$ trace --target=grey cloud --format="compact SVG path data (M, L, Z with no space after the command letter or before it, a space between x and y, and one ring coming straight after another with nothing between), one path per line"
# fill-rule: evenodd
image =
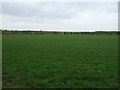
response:
M59 17L60 18L69 18L73 17L79 13L84 11L87 10L96 10L94 9L100 10L104 12L106 11L115 12L116 10L117 9L112 7L115 7L114 2L113 4L107 3L106 4L104 3L77 3L76 2L74 3L68 2L70 3L50 3L52 2L48 3L39 3L41 2L37 3L31 2L27 3L23 2L25 3L20 3L14 2L12 3L3 3L3 14L8 14L21 17L29 17L34 16L32 17L36 16L44 18L50 17L53 18ZM111 9L112 8L114 9Z
M14 22L19 28L21 27L22 29L24 25L24 28L38 28L55 29L77 29L83 29L81 28L90 29L95 29L99 28L99 29L103 27L103 29L116 29L117 25L117 3L104 3L90 2L86 3L82 2L65 2L56 3L52 2L47 3L39 2L25 2L21 3L15 2L6 2L5 4L4 2L2 6L3 12L4 27L13 28ZM94 25L95 27L95 28L93 27ZM94 28L91 28L92 27Z

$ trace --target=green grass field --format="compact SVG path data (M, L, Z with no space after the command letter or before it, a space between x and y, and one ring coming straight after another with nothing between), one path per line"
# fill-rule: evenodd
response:
M118 86L117 82L118 70L118 36L116 35L3 35L3 49L2 55L3 61L2 60L3 70L3 87L28 87L51 88L110 88L114 87L113 88Z

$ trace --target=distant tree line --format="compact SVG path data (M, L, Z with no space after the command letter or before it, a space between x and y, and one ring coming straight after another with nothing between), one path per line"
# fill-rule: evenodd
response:
M88 32L64 32L50 31L40 31L42 30L38 31L19 31L15 30L17 31L10 30L0 30L1 31L2 31L2 34L66 34L64 35L69 34L91 34L104 35L120 35L120 32L118 31L102 31Z

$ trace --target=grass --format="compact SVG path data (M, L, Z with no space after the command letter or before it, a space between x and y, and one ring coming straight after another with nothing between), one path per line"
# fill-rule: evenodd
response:
M49 88L114 88L118 86L117 84L118 66L117 67L118 61L118 36L114 35L3 35L3 59L2 63L3 67L3 81L5 81L10 82L6 84L2 83L4 88L8 87L10 88L15 86L22 87L30 87ZM13 84L7 85L10 83L15 83Z

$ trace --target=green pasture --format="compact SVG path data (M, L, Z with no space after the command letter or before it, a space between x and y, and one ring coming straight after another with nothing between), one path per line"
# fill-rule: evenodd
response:
M2 65L3 69L2 73L3 83L3 88L36 88L34 87L43 88L113 88L118 87L118 77L118 36L116 35L58 35L52 35L54 34L49 35L45 34L47 35L3 35L2 38Z

